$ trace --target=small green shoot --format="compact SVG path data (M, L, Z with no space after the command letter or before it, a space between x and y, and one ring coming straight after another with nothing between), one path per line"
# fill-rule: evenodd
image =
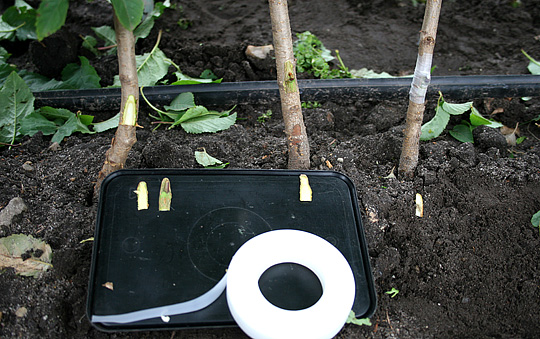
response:
M532 216L531 220L531 224L535 227L539 229L539 233L540 231L540 211L538 211Z
M372 324L369 318L365 318L357 319L355 315L355 312L351 310L348 317L346 321L346 323L350 323L361 326L363 325L366 326L371 326Z
M301 106L303 107L301 108L309 109L318 108L322 106L319 102L315 101L314 102L308 101L306 102L302 102Z
M521 0L512 0L510 4L513 8L517 8L521 7L522 3Z
M257 121L260 123L264 124L267 120L270 120L272 115L272 111L271 110L267 110L266 112L261 114L261 115L257 117Z
M203 146L202 151L195 151L195 158L198 164L199 164L205 168L223 169L230 163L224 163L220 160L211 156L207 153L205 148Z
M79 242L81 244L88 242L92 242L94 241L94 237L90 237L90 238L85 239Z
M398 291L394 286L390 291L384 292L387 294L392 298L393 298L399 293L399 289Z

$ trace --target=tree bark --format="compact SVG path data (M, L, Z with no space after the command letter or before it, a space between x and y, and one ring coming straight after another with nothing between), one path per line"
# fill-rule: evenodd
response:
M302 113L301 104L296 75L296 62L293 51L287 1L285 0L269 0L270 13L271 17L273 38L277 70L277 78L281 101L281 105L284 122L288 148L288 169L309 169L310 165L310 152L308 139Z
M135 41L133 32L122 25L115 14L114 17L114 22L117 44L117 51L119 67L119 76L121 84L121 111L124 112L129 96L134 96L136 105L135 115L138 112L139 92L137 69L135 57ZM99 193L102 181L106 176L115 171L123 168L132 146L136 143L136 116L134 120L135 124L124 124L124 114L120 114L120 122L114 137L112 141L110 149L106 152L104 164L98 175L98 179L95 186L95 194Z
M430 75L433 53L436 40L436 36L442 0L427 0L423 24L420 34L420 41L416 66L409 97L409 103L406 120L406 124L399 167L398 171L400 175L406 178L412 178L418 162L419 144L421 129L425 107L425 96L430 80Z

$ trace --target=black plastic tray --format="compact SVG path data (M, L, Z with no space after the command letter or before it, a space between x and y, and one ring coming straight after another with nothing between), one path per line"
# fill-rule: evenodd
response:
M376 297L354 185L345 175L328 171L245 170L122 170L114 173L103 181L99 202L88 297L87 312L90 319L95 315L113 315L172 304L193 299L209 290L221 279L233 255L240 246L254 236L274 229L299 229L321 236L337 247L347 259L353 270L357 288L353 309L359 318L371 316L376 309ZM168 324L157 318L127 324L93 323L98 329L110 331L216 327L235 326L234 321L228 310L224 292L213 304L203 310L181 315L171 316ZM161 180L166 177L170 179L173 197L170 212L158 212L158 199ZM150 208L146 210L137 210L137 197L134 192L140 180L148 184ZM302 172L307 175L313 192L313 202L299 202L299 176ZM102 286L108 282L113 283L114 290Z

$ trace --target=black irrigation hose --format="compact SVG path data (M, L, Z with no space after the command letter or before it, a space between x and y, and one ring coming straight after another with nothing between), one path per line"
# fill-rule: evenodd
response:
M211 106L242 104L265 104L278 101L279 95L276 81L252 81L215 84L168 86L157 86L144 88L144 94L153 105L169 104L176 96L183 92L194 92L197 104ZM467 100L486 97L517 97L540 96L540 75L496 75L494 76L452 76L432 77L427 96L436 96L439 90L450 100ZM370 99L375 100L406 100L411 82L411 78L385 78L381 79L341 79L323 80L319 79L299 80L302 101L332 101L341 102ZM99 89L47 91L34 93L36 107L47 106L85 110L119 110L120 88Z

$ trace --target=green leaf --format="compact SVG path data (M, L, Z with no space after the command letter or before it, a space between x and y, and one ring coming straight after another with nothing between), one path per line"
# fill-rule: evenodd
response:
M101 88L100 83L101 79L93 66L91 66L87 58L82 56L78 56L81 62L80 66L76 64L69 64L63 69L62 74L62 80L64 81L60 88L64 89Z
M465 124L461 124L455 126L452 131L449 131L449 134L459 141L462 142L467 142L474 143L472 131L473 127Z
M531 221L532 225L535 227L539 227L540 223L540 211L538 211L532 216Z
M1 47L0 48L0 64L6 63L9 58L11 55L5 48Z
M161 16L166 8L170 8L171 6L170 1L168 0L164 2L157 2L154 7L147 16L143 20L140 25L136 27L133 33L136 39L142 38L146 38L149 34L154 26L155 20Z
M2 86L7 78L12 72L16 72L16 68L13 66L6 63L0 63L0 86Z
M0 141L6 143L13 144L20 134L19 129L20 125L20 121L30 114L33 110L34 98L30 90L18 74L12 72L8 77L0 91L0 130L2 130Z
M10 7L2 14L2 20L13 27L17 27L15 33L16 39L23 41L29 39L37 40L36 29L36 11L27 4L22 1L20 3Z
M219 78L210 70L210 69L206 69L200 74L200 78L204 79L208 79L215 80Z
M155 48L152 52L137 56L136 57L138 78L140 87L147 86L153 86L160 80L168 73L168 69L170 65L166 56L159 48Z
M32 92L36 92L43 91L53 90L62 88L62 82L54 79L49 79L42 75L23 70L18 73L28 86Z
M204 167L206 167L223 164L224 163L220 160L209 155L203 147L202 149L204 150L200 151L195 151L195 158L197 162L198 163Z
M193 94L190 92L184 92L179 95L173 100L169 106L164 106L165 109L169 111L182 111L196 106L195 103Z
M177 81L174 82L170 85L179 85L198 84L220 83L221 83L222 79L214 79L194 78L186 75L180 72L174 72L175 76L177 77Z
M121 24L128 30L133 31L135 28L141 21L144 9L144 0L111 0L116 15Z
M40 108L35 112L37 112L49 120L54 121L55 121L60 125L71 118L71 117L76 115L70 111L66 109L58 108L54 108L49 106L45 106Z
M212 113L209 112L208 109L203 106L195 106L190 108L189 108L184 115L182 115L178 121L180 123L184 122L188 120L204 116Z
M390 73L384 72L378 73L372 70L366 68L362 68L358 70L352 70L350 71L353 77L356 78L393 78L395 77L389 74Z
M194 134L209 132L207 133L212 133L227 129L233 125L236 121L236 113L229 116L219 117L215 115L207 115L189 120L185 122L181 123L182 128L189 133L196 133Z
M350 323L358 325L372 326L370 319L368 318L357 319L354 311L351 310L348 317L346 321L346 323Z
M522 49L522 53L529 59L528 71L529 70L531 74L536 75L540 75L540 62L539 62L530 56L523 50Z
M446 127L448 123L450 118L450 114L443 110L440 105L438 105L435 116L428 122L421 127L421 133L420 140L427 141L439 136L443 131Z
M89 35L81 38L84 40L82 46L87 49L91 52L96 56L99 56L100 54L96 47L97 45L97 39L94 37Z
M95 132L90 131L86 125L82 123L78 116L77 117L74 113L63 125L59 127L57 131L54 135L51 141L53 143L55 142L60 143L66 137L70 136L75 132L79 132L89 134L95 133Z
M52 259L52 250L50 246L44 242L29 235L19 234L15 234L7 237L0 238L0 269L8 267L13 267L18 275L27 276L39 277L41 273L52 267L51 261Z
M103 26L97 27L93 27L91 28L97 36L99 38L105 41L105 45L112 46L112 45L116 45L116 35L114 29L110 26L105 25Z
M69 4L68 0L42 0L37 11L36 28L37 38L41 41L46 37L54 33L63 26L66 18Z
M443 100L442 98L442 102L439 106L445 111L449 114L454 115L458 115L462 114L467 111L472 107L473 102L459 103L448 103Z
M20 132L23 135L33 136L35 134L41 131L45 135L51 135L55 133L58 128L57 124L49 120L42 115L35 111L26 117L21 121Z
M17 27L12 26L7 23L3 20L3 16L0 16L0 40L14 40L14 38L16 33Z
M485 125L489 127L496 128L504 127L502 126L504 125L500 123L483 117L474 106L471 106L471 110L470 119L472 125L475 126Z
M94 131L98 133L111 129L116 128L119 124L120 114L122 113L118 113L118 114L111 118L102 122L92 124L93 126Z

